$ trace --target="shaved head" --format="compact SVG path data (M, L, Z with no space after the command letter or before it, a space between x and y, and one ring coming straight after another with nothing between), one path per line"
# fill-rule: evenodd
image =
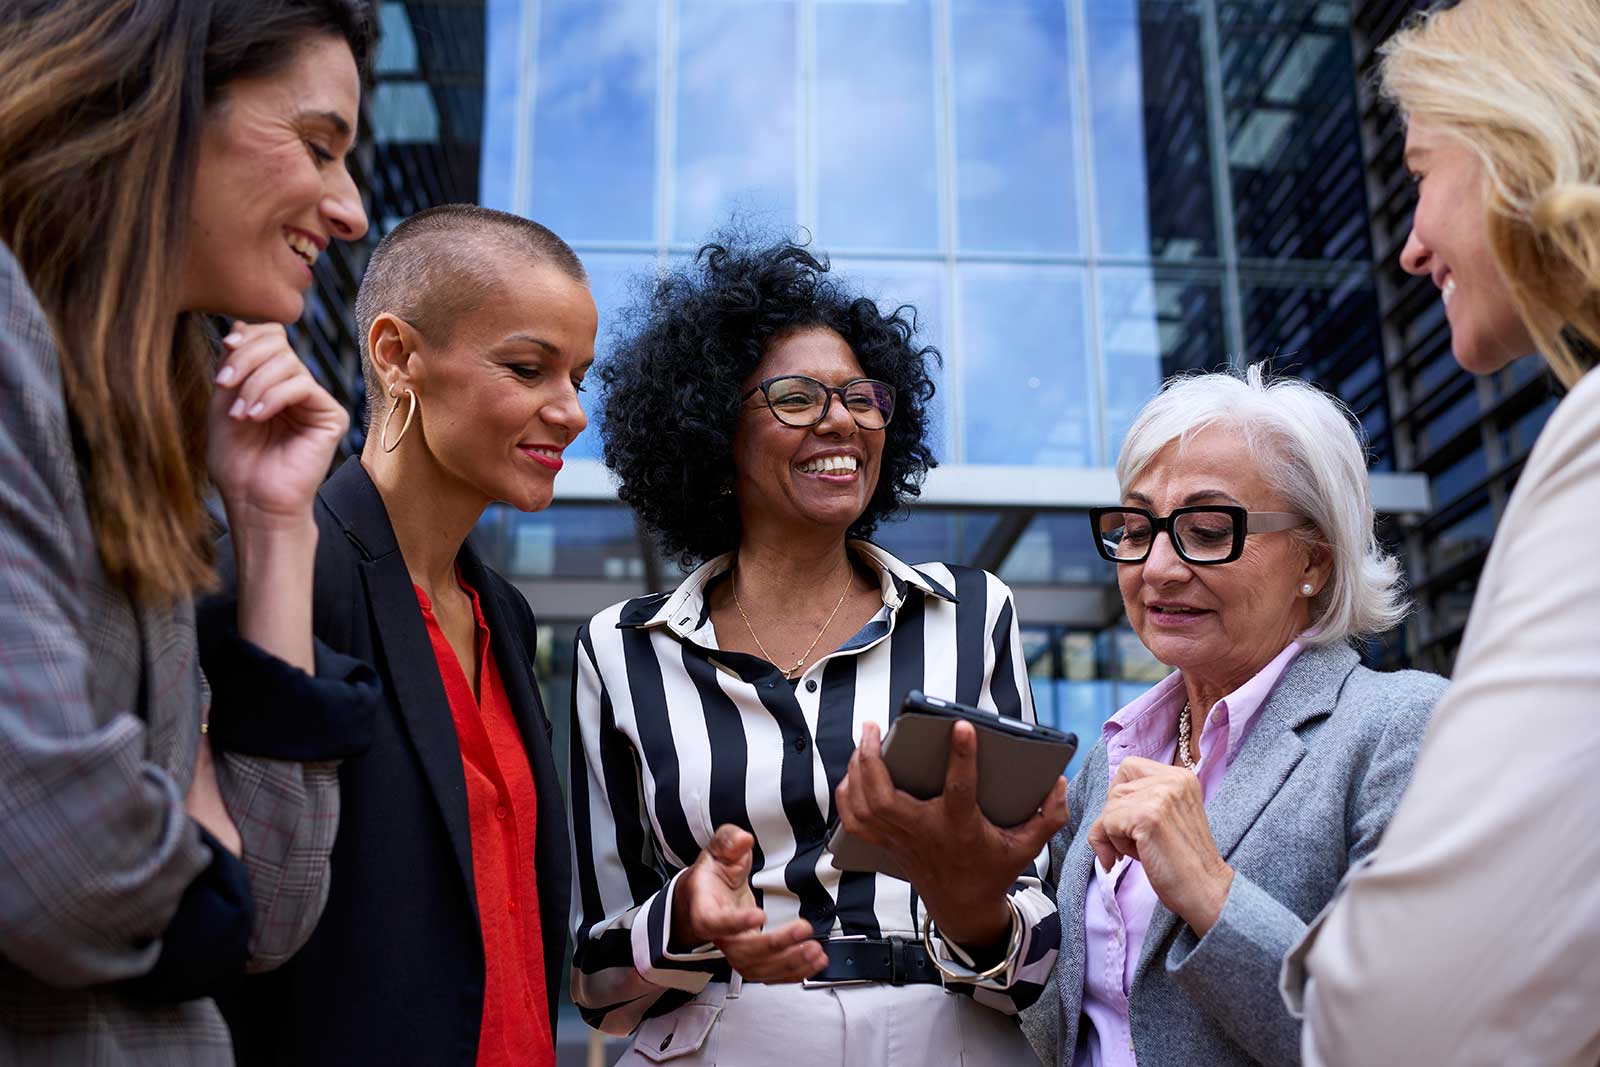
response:
M421 211L400 223L379 242L366 267L355 305L370 420L383 404L383 386L374 368L368 341L374 321L382 314L391 314L406 322L432 344L447 344L456 321L478 308L495 293L509 266L548 265L579 284L588 285L587 273L573 250L550 229L520 216L472 205L445 205Z

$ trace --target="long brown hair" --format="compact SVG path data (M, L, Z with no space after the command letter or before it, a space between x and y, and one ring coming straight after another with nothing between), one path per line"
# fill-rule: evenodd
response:
M347 40L363 70L371 37L370 10L362 0L10 0L0 14L0 239L10 248L52 324L97 544L106 574L143 602L178 599L211 583L205 432L213 347L200 316L179 313L175 279L181 278L202 123L230 82L268 74L288 63L297 47L319 33Z

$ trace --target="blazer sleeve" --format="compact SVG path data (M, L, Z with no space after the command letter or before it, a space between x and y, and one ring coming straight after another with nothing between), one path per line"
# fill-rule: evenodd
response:
M181 788L164 770L144 760L146 729L132 707L107 716L90 699L89 672L102 668L91 661L85 631L99 621L82 561L97 558L80 500L54 346L47 323L8 253L0 246L0 784L0 957L50 986L79 987L137 976L155 965L161 936L189 885L211 861L196 824L184 815Z
M243 840L243 857L255 910L248 970L265 971L282 964L306 942L320 917L328 893L332 851L339 823L338 760L363 752L370 743L374 718L382 701L382 687L371 667L314 641L314 673L309 674L259 649L237 632L236 576L231 547L225 540L219 551L219 572L226 592L206 599L199 612L202 664L212 689L211 723L221 794Z
M578 630L573 678L569 792L575 899L571 996L588 1026L621 1037L632 1033L645 1018L663 1014L689 1001L727 966L720 951L709 945L688 954L668 953L672 895L681 871L669 876L657 862L650 823L642 804L643 787L637 761L629 742L613 725L610 699L587 624Z
M1589 373L1548 422L1496 537L1455 677L1428 732L1410 788L1377 855L1351 877L1286 967L1285 987L1305 1013L1304 1053L1307 1064L1405 1063L1589 1065L1600 1051L1600 970L1594 963L1600 952L1600 784L1593 769L1600 758L1600 563L1593 550L1600 500L1600 373Z
M1218 921L1202 938L1183 924L1165 963L1174 983L1215 1018L1231 1038L1262 1063L1295 1063L1298 1058L1302 1027L1283 1002L1278 989L1282 962L1307 929L1306 919L1245 876L1236 874ZM1341 700L1357 704L1384 725L1369 752L1350 754L1364 769L1354 777L1346 807L1346 820L1330 827L1348 842L1346 869L1359 863L1377 847L1410 777L1426 726L1443 681L1416 674L1388 675L1366 673L1364 685L1349 684Z
M1049 981L1060 946L1061 932L1053 878L1049 878L1050 853L1048 845L1015 880L1008 894L1017 942L1002 971L993 978L977 980L973 959L962 947L937 937L930 940L936 954L950 972L975 976L970 982L942 976L946 991L972 996L977 1002L1005 1014L1016 1014L1037 1001ZM1008 718L1019 718L1031 724L1037 722L1012 594L996 577L985 576L1000 594L994 601L1000 606L988 630L988 676L984 689L989 698L979 703Z

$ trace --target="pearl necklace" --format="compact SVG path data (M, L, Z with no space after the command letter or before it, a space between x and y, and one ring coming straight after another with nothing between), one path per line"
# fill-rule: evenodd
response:
M1191 721L1191 710L1190 703L1186 701L1178 719L1178 752L1181 763L1188 770L1192 772L1196 771L1197 765L1190 753Z

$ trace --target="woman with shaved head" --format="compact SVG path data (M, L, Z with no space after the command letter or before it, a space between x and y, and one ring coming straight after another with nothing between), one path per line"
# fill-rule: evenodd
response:
M344 817L333 855L333 886L323 921L303 951L278 973L247 981L230 1012L241 1062L296 1064L554 1064L553 1034L569 889L565 817L544 714L531 666L536 623L522 595L464 542L489 504L503 501L526 513L549 506L563 451L587 424L578 395L593 355L597 315L582 265L564 242L536 222L476 207L446 206L415 215L384 237L369 263L356 303L372 417L363 454L346 463L319 491L314 626L323 641L375 665L389 695L367 754L345 762L340 775Z

